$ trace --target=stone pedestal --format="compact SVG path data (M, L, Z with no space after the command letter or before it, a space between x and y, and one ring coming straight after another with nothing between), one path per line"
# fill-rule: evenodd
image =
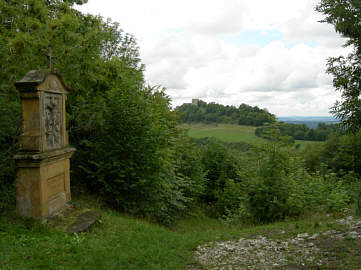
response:
M71 199L70 186L70 158L75 149L68 146L68 138L66 130L65 114L65 105L67 90L68 89L62 77L58 74L40 70L35 70L27 73L23 79L15 84L20 93L22 106L22 133L20 136L20 152L14 157L17 165L16 180L16 192L17 212L19 216L34 217L42 217L50 215L61 209Z

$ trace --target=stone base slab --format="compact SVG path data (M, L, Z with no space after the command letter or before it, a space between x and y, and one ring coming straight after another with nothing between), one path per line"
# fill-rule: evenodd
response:
M66 148L42 153L28 153L24 152L18 154L14 157L17 165L16 180L16 210L18 215L28 217L33 217L37 218L49 216L62 209L67 202L71 200L70 187L70 157L76 149L69 147Z

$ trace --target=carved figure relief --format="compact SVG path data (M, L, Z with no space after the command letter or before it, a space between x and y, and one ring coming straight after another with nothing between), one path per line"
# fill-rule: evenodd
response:
M44 109L43 113L46 141L46 149L52 149L56 148L61 147L61 137L62 111L61 95L55 94L46 93L44 99Z

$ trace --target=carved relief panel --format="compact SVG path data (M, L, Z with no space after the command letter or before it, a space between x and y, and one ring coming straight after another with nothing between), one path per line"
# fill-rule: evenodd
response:
M43 119L45 135L45 150L49 150L62 147L62 114L63 116L62 96L61 94L51 93L44 93L43 112Z

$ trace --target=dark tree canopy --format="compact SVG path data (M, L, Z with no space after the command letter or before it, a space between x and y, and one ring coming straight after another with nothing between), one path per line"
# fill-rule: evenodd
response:
M289 136L296 140L322 141L325 141L329 135L337 131L338 129L338 124L330 124L328 125L324 123L318 123L317 127L313 129L308 127L304 124L296 124L280 122L272 125L266 125L259 127L255 130L255 135L260 137L267 138L270 131L274 129L279 130L281 136Z
M176 108L176 111L179 113L181 122L184 123L194 123L198 122L209 123L223 123L245 125L260 126L266 123L271 123L275 122L275 116L264 109L261 109L256 106L253 107L246 104L241 104L238 108L234 106L226 106L212 102L207 104L205 101L199 100L197 105L193 104L188 104L186 103Z
M361 84L361 1L357 0L322 0L316 8L316 10L324 14L326 18L321 22L326 22L334 25L336 32L340 33L343 37L347 38L346 46L352 46L354 51L346 57L342 56L328 59L328 64L327 73L333 75L333 84L337 91L340 91L342 95L341 101L337 101L331 109L331 111L341 122L345 129L354 133L361 128L361 102L360 98Z

